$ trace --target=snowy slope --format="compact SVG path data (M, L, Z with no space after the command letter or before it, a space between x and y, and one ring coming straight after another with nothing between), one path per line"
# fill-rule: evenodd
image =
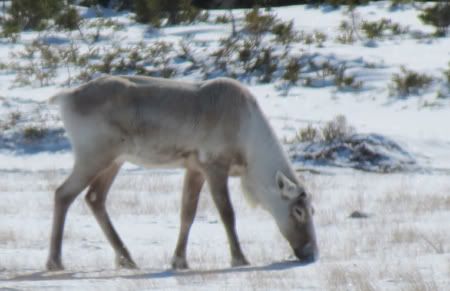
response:
M432 27L423 25L417 17L418 9L410 6L390 11L388 2L377 2L356 9L357 19L371 21L386 18L409 28L410 33L368 42L363 36L352 44L341 44L335 41L340 22L350 17L345 9L314 8L299 6L277 8L272 11L282 21L293 20L295 29L310 33L321 31L328 36L323 45L296 43L289 48L292 55L317 54L318 58L349 62L351 74L364 83L361 90L337 90L335 86L293 86L286 94L279 79L269 84L261 84L252 79L241 78L255 95L281 140L291 140L299 129L311 124L319 126L342 113L357 132L382 134L396 141L416 158L423 171L385 175L365 173L349 169L318 167L312 172L299 172L315 200L317 233L321 252L320 262L305 266L295 264L290 250L271 217L261 209L251 209L243 199L238 180L231 180L231 191L238 218L238 230L244 250L252 265L246 268L231 269L225 234L208 193L204 190L199 212L191 234L188 255L192 270L184 272L174 272L168 269L177 234L182 171L147 170L126 164L113 187L108 206L114 221L140 268L136 271L114 270L112 251L82 199L77 200L69 213L63 256L67 271L50 274L44 271L50 227L53 191L69 173L73 159L55 107L46 105L47 98L65 86L68 75L67 68L59 68L57 76L48 86L15 86L16 71L9 69L0 71L0 121L10 123L12 114L20 111L20 118L8 128L2 127L0 144L0 288L26 290L147 290L151 289L222 290L446 290L450 284L450 178L450 98L436 98L437 90L443 86L442 73L450 60L450 38L413 37L433 32ZM133 46L141 42L150 48L157 40L176 44L186 39L199 57L207 61L210 53L220 47L219 40L231 34L231 24L201 23L153 30L132 20L132 14L105 11L105 15L122 25L117 31L104 29L94 47L109 48L117 44ZM439 79L423 94L402 99L390 97L388 86L393 73L399 72L401 65ZM4 39L0 40L0 63L15 61L11 54L21 50L35 39L44 37L55 47L68 45L72 39L83 50L89 49L77 33L53 32L43 34L23 32L16 44ZM22 138L23 130L32 125L43 126L51 133L36 143ZM176 78L198 80L204 78L198 69L188 74L179 73ZM347 218L354 209L367 212L370 218L357 220ZM88 21L96 21L95 12L79 8ZM245 10L234 11L240 28ZM190 65L187 61L174 63L180 70ZM210 18L227 13L227 11L213 11Z

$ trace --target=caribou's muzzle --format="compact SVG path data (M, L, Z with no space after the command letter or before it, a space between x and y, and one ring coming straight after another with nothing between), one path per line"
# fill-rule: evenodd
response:
M294 249L294 253L301 263L312 263L319 259L319 254L318 249L315 243L311 242L308 242L304 247L300 248Z

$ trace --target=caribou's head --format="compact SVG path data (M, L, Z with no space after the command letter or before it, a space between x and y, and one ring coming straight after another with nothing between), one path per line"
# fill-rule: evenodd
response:
M284 213L278 215L278 225L283 235L288 241L292 248L297 258L302 262L307 263L315 261L318 257L318 252L313 221L314 210L311 204L311 197L305 191L298 181L293 181L284 175L282 172L278 171L275 178L276 186L284 205Z

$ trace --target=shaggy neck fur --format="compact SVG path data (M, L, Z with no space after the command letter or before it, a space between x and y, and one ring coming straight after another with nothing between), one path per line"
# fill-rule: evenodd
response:
M281 198L281 194L276 183L276 172L280 171L297 184L298 181L286 155L274 132L263 114L258 108L257 112L253 112L247 133L251 137L246 140L251 141L248 145L247 143L246 152L247 160L248 164L246 173L242 177L242 183L245 190L251 203L260 205L271 213L279 224L284 217L285 219L288 204Z

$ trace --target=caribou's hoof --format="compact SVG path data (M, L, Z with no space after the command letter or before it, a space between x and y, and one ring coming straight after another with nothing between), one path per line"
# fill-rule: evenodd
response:
M130 258L124 257L125 256L121 256L116 258L116 266L117 268L128 269L136 269L138 268L135 262Z
M60 260L57 260L49 259L46 264L46 267L48 271L59 271L64 270L64 268Z
M240 257L242 258L233 258L231 263L232 267L236 267L245 266L249 265L249 263L245 257Z
M174 256L171 261L172 269L177 270L184 270L189 268L187 262L185 258L179 257Z

